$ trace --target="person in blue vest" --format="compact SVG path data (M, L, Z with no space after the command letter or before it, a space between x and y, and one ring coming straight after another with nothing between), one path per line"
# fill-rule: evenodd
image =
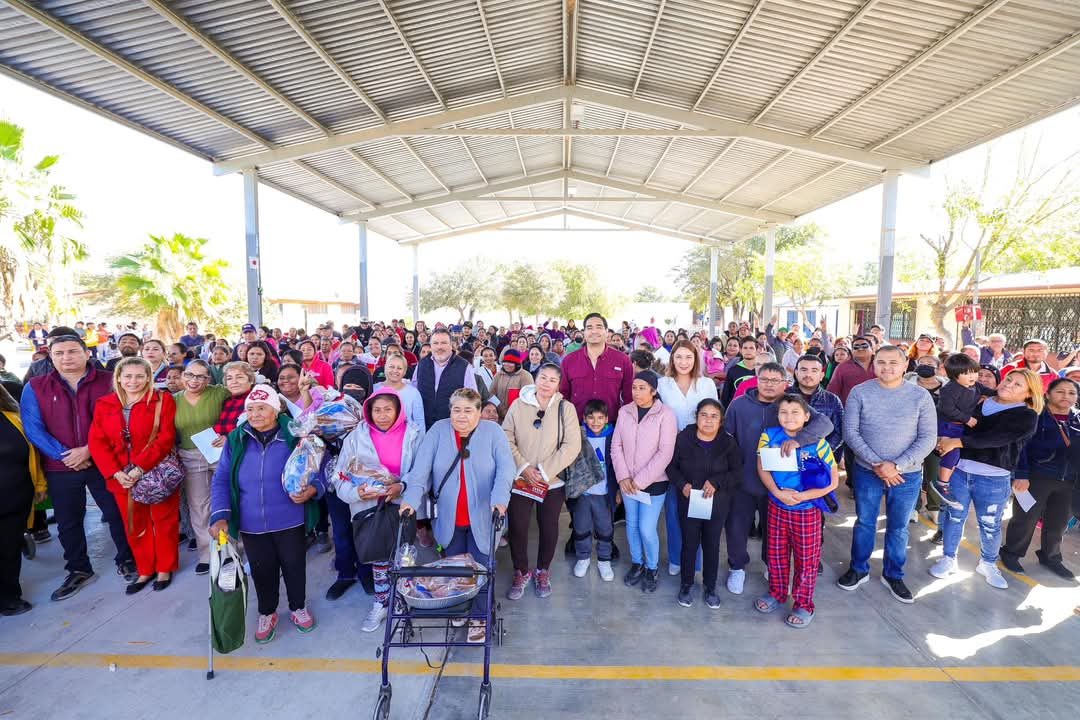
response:
M434 423L450 417L450 397L455 391L464 387L476 391L477 387L474 373L468 361L453 353L450 333L446 329L438 328L430 335L431 354L419 361L411 383L419 390L423 401L426 429L430 429Z

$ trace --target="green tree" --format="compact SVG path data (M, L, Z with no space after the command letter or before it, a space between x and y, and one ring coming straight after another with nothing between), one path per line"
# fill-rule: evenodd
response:
M611 309L611 301L590 265L561 261L555 264L555 270L561 279L564 290L562 297L552 311L555 316L566 319L580 319L590 312L599 312L606 315Z
M804 314L828 301L846 294L850 288L851 267L836 260L819 241L806 245L788 248L776 258L775 275L775 288L777 293L787 297L798 310Z
M114 306L155 318L157 337L169 342L176 341L184 331L183 324L191 319L204 326L230 304L230 284L225 274L229 264L225 260L209 260L204 251L207 240L177 233L170 236L149 236L150 240L138 251L113 258L108 262L116 292L111 299Z
M59 156L47 156L32 164L23 159L24 130L11 122L0 121L0 342L12 340L19 320L50 319L73 311L72 293L74 288L73 275L66 268L88 256L85 246L68 233L82 227L82 214L74 204L74 197L50 178Z
M1080 151L1048 165L1038 163L1038 146L1030 154L1022 149L1015 177L1010 187L999 197L992 197L987 187L992 174L992 147L987 150L981 185L977 188L967 179L949 184L940 211L942 231L920 234L929 262L931 318L939 335L946 337L952 347L953 337L944 322L950 311L969 297L977 280L976 266L981 261L983 274L994 271L1017 272L1028 269L1043 269L1075 257L1075 234L1071 241L1063 239L1076 230L1080 213L1080 186L1076 180L1080 166ZM1053 252L1054 247L1064 249L1064 256Z
M519 261L507 266L498 268L501 280L500 304L508 310L512 323L515 311L520 319L524 316L531 316L538 320L540 314L552 314L564 297L565 293L562 277L552 268Z
M663 292L654 286L651 285L640 288L634 297L634 301L642 303L660 303L668 301Z
M719 255L717 285L717 305L732 307L736 316L742 318L750 312L760 314L763 297L765 236L760 234L747 241L720 248ZM697 246L687 251L679 263L672 270L676 285L695 311L708 312L710 254L708 246ZM777 228L776 247L778 255L792 248L800 247L823 238L824 234L821 228L813 222L800 225Z
M446 307L457 309L460 323L467 319L472 320L478 310L490 309L495 306L497 286L497 278L494 264L490 260L480 257L474 257L447 271L432 273L427 282L420 287L420 304L422 312L430 312ZM407 303L412 304L411 291L407 298Z

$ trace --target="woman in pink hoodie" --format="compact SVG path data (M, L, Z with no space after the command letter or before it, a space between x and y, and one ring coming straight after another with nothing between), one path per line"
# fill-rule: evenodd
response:
M644 592L655 592L657 585L657 570L659 553L658 519L664 508L664 499L668 486L666 469L673 455L678 430L676 414L662 403L658 395L658 377L654 372L648 370L637 373L632 385L633 402L622 407L619 412L612 440L612 464L626 511L626 532L633 564L623 581L629 587L641 583Z
M384 387L374 393L364 404L364 419L349 435L344 442L330 480L338 499L348 503L352 517L381 503L398 502L403 488L400 478L410 467L424 433L423 424L409 423L396 390ZM390 589L389 578L390 557L372 565L375 587L375 601L361 628L365 632L372 632L378 629L386 615Z

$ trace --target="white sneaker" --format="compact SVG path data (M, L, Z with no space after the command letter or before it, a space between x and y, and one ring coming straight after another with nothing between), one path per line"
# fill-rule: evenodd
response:
M576 561L573 571L574 576L578 578L582 578L586 575L591 563L591 558L584 559L581 559Z
M614 580L614 573L610 561L598 561L598 571L603 581L610 582Z
M738 595L742 594L744 590L745 574L745 570L731 570L727 580L727 588L730 593Z
M917 510L913 510L909 519L909 522L915 524L919 523L919 514Z
M681 565L669 563L668 567L668 571L669 575L674 576L681 574Z
M373 632L377 630L387 615L387 608L377 601L374 602L370 611L365 618L361 626L362 632Z
M976 572L984 577L989 585L999 589L1008 589L1008 584L1000 570L995 563L981 560L976 568Z
M947 556L943 556L930 568L929 573L936 578L943 579L957 571L957 563L955 558Z

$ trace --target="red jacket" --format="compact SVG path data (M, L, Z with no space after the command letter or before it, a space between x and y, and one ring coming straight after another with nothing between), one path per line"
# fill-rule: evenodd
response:
M132 406L129 426L131 451L130 458L123 436L124 420L121 402L116 392L98 400L89 436L89 447L93 461L107 480L108 489L115 492L122 488L112 476L130 465L134 465L145 471L150 470L163 460L174 447L176 442L175 420L176 408L174 398L167 392L156 391ZM157 403L161 403L160 423L157 435L153 442L149 444Z

